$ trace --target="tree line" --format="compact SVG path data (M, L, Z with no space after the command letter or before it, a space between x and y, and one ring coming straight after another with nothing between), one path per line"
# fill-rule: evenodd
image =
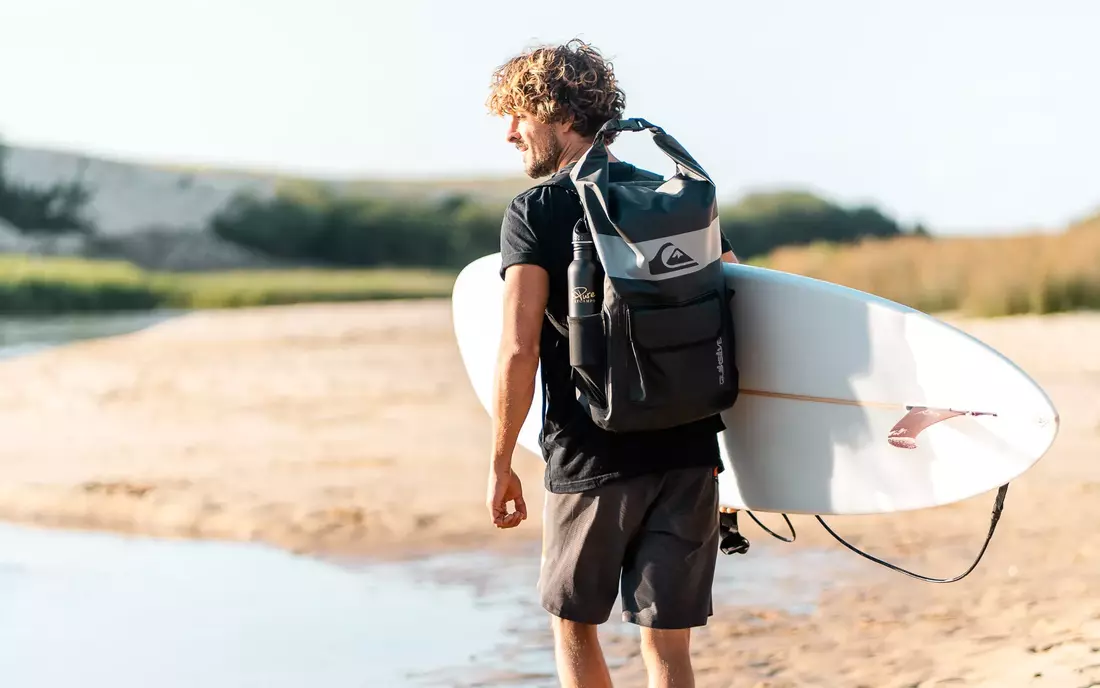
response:
M392 266L459 267L477 257L498 250L502 208L461 196L432 200L398 199L342 194L318 185L299 185L267 199L244 193L235 197L212 219L210 228L219 237L276 258L347 267Z
M504 203L493 203L465 196L452 196L436 201L340 195L320 187L300 188L268 198L243 195L237 197L211 222L211 229L220 237L275 257L346 266L384 266L460 267L476 258L498 250ZM904 227L872 206L847 208L803 192L754 193L720 210L722 230L738 255L744 259L765 255L780 246L818 242L851 243L867 237L886 238L908 234L927 235L923 227Z

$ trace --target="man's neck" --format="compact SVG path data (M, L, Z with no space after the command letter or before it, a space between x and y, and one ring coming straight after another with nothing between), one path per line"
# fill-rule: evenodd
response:
M578 161L591 145L591 141L582 140L578 145L567 147L560 159L557 170L560 171L569 165ZM620 162L613 154L609 148L607 148L607 154L609 162Z

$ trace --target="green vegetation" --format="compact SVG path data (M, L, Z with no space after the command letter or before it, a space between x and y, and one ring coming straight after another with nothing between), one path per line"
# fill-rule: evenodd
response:
M806 192L796 191L749 194L734 205L720 207L720 214L723 231L739 256L749 259L761 257L782 246L794 246L825 242L844 244L871 238L889 238L910 235L924 236L927 232L920 226L910 229L903 228L875 208L869 207L844 208Z
M324 301L356 301L385 299L449 297L455 276L451 272L420 269L379 269L339 270L302 269L298 270L243 271L157 275L153 280L161 294L167 295L167 305L185 308L215 308L269 305Z
M500 223L507 204L453 193L439 200L406 196L381 197L361 194L339 194L317 184L297 183L287 185L272 199L239 195L211 222L211 230L222 238L277 258L356 266L389 265L432 267L459 267L480 256L499 250ZM808 244L816 241L851 242L867 237L891 237L923 233L923 229L906 230L872 207L844 208L805 192L756 193L721 209L723 229L738 255L747 258L761 256L782 245Z
M0 260L0 313L56 313L72 311L109 311L157 308L223 308L308 302L437 297L448 296L455 276L449 272L412 269L372 270L317 270L313 269L209 273L157 273L145 272L125 262L15 256L2 256Z
M237 196L211 223L211 230L219 237L276 258L339 266L370 266L461 267L477 257L499 250L499 232L504 206L473 201L463 196L449 196L440 200L386 198L362 195L340 194L320 185L296 184L285 188L271 200L244 195Z

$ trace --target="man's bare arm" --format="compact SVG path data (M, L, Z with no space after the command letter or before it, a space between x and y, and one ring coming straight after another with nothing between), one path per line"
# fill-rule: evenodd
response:
M529 412L534 392L536 372L539 364L540 342L543 317L548 298L549 280L547 272L541 266L523 264L508 267L504 277L503 325L494 380L492 408L492 443L489 482L489 507L498 526L511 527L527 516L519 482L512 470L512 457L520 430ZM506 501L516 500L516 513L506 514Z

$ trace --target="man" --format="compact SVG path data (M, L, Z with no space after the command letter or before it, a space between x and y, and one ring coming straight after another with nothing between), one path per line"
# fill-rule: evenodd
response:
M541 447L546 462L543 549L539 582L540 602L552 616L558 672L563 686L611 686L609 674L597 636L597 626L607 620L621 585L623 619L641 627L642 654L652 686L693 686L689 646L691 628L705 624L712 611L711 592L719 535L716 473L722 467L716 437L723 427L719 416L667 430L626 433L605 432L594 425L577 402L569 364L567 339L547 321L546 313L565 324L567 309L567 269L572 259L572 229L582 213L578 198L567 189L543 182L516 196L507 207L501 230L502 276L505 287L503 332L499 351L492 408L493 436L486 504L496 527L514 528L528 517L522 487L510 464L518 433L530 409L535 385L542 383L545 403ZM530 178L564 177L589 146L602 123L622 115L626 101L611 67L594 48L578 40L565 45L540 48L513 58L497 70L488 104L490 112L510 118L506 139L522 152L525 171ZM610 156L611 180L650 179L656 176ZM737 260L723 237L723 260ZM542 380L536 380L536 369L542 363Z

